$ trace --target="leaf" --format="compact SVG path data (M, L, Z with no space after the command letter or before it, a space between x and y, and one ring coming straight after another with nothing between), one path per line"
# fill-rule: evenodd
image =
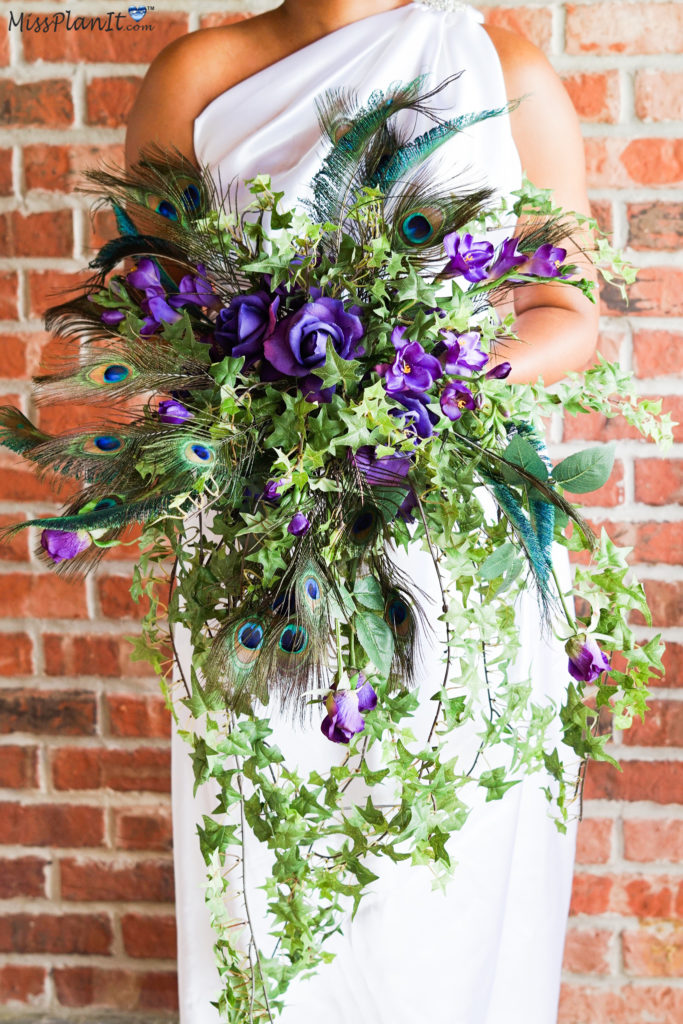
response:
M502 455L510 462L520 467L540 480L545 481L548 477L548 469L532 445L521 437L517 435L512 438Z
M502 766L489 771L483 772L479 780L479 785L487 790L486 802L501 799L506 791L519 782L520 780L505 781L505 770Z
M354 595L360 604L371 610L382 612L384 611L385 601L378 581L373 575L368 575L357 578L354 587Z
M393 634L384 619L375 614L370 612L363 614L356 614L355 622L358 639L363 649L378 670L385 678L389 675L394 651Z
M504 575L512 566L516 557L516 548L511 542L507 542L492 552L485 560L479 569L479 577L484 580L491 580Z
M341 358L335 350L332 340L328 337L326 353L326 359L324 365L315 368L315 375L322 379L324 387L328 387L342 381L345 386L354 384L360 380L363 368L361 363L356 360Z
M581 494L596 490L606 483L611 473L615 455L615 443L589 448L581 452L569 456L557 465L552 472L553 479L572 493Z

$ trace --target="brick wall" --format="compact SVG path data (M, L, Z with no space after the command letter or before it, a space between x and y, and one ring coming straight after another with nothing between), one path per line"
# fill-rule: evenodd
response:
M93 1012L119 1011L123 1019L168 1019L175 1007L173 892L170 840L168 720L154 682L129 661L125 636L135 630L136 610L126 593L130 563L112 553L95 579L67 583L42 570L24 535L0 552L0 1014L23 1020L38 1016L92 1019ZM557 455L587 440L620 439L614 479L594 498L593 518L634 549L632 558L646 584L656 623L669 642L666 678L657 689L650 718L618 741L623 773L595 766L589 774L567 951L560 1024L670 1024L683 1018L683 928L675 924L683 909L683 817L678 806L683 792L680 611L683 574L675 562L681 547L681 440L667 461L618 423L595 416L567 423ZM682 422L680 369L683 334L683 263L676 249L683 223L683 5L670 2L481 3L488 20L525 34L545 50L564 79L584 123L591 194L597 214L642 269L628 312L605 301L602 347L635 368L643 393L664 396L665 406ZM104 157L120 159L126 115L146 65L166 43L184 32L270 6L268 2L194 0L191 15L180 2L157 2L152 31L114 34L7 32L8 12L60 10L47 0L0 4L0 393L32 414L28 380L51 343L41 329L40 315L52 291L71 281L107 228L106 217L90 222L85 201L71 191L78 170ZM49 493L19 461L4 453L0 457L0 523L53 511ZM72 15L107 12L106 0L71 0ZM61 426L59 411L42 410L39 422L49 429Z

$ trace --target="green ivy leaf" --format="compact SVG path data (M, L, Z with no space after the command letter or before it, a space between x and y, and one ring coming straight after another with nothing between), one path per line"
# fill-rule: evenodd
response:
M359 641L364 650L375 666L380 674L386 678L389 674L393 657L394 646L393 635L390 628L384 619L375 614L369 612L362 614L357 614L354 620Z

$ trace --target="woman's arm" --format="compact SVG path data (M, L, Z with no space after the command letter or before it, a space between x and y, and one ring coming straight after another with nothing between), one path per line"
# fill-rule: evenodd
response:
M525 173L537 187L552 189L556 205L590 215L586 186L584 147L577 114L561 81L541 51L522 37L501 29L487 28L501 61L508 99L527 96L510 116L512 132ZM547 384L559 380L569 371L581 369L593 359L597 343L599 308L577 289L565 284L540 284L514 289L514 302L498 308L500 313L515 312L514 330L523 342L504 354L512 364L511 381L535 381L540 374ZM597 275L589 260L581 255L573 244L567 241L568 259L579 266L582 276L596 281ZM591 232L575 236L582 247L591 248L594 244Z

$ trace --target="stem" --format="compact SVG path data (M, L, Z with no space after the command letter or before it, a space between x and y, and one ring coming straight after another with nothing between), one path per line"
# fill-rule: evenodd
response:
M417 504L423 524L431 558L434 565L442 597L442 610L444 614L448 612L448 606L445 589L432 542L431 536L420 497L416 494ZM446 622L446 635L447 657L442 690L446 686L450 674L451 660L451 646L450 642L451 634L450 624ZM439 698L435 715L427 739L428 744L431 740L442 709L442 702Z
M187 681L176 647L173 629L173 624L169 622L169 634L175 662L187 695L191 700L192 694L191 689ZM169 591L168 604L170 604L173 587L176 579L177 568L179 563L179 558L176 557L172 568L169 586Z
M557 576L554 566L550 565L552 575L556 586L557 592L561 602L564 613L568 623L576 634L577 630L577 625L567 606L564 595Z
M338 618L335 622L336 645L337 649L337 670L339 679L341 679L343 671L342 651L341 630L341 625Z
M240 796L240 817L243 849L242 850L242 874L243 896L248 926L250 931L251 939L258 967L264 999L269 1021L273 1024L274 1020L271 1010L268 995L265 977L262 966L258 946L255 940L253 927L247 895L246 868L245 845L244 846L245 832L244 799L241 773L243 768L236 757L239 770L236 777Z

